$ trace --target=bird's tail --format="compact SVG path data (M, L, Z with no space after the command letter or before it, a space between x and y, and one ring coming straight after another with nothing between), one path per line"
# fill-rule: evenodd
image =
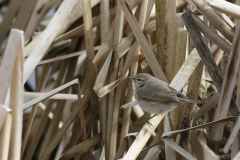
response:
M205 101L199 100L198 100L187 98L179 98L179 100L183 103L190 103L203 104L204 102Z

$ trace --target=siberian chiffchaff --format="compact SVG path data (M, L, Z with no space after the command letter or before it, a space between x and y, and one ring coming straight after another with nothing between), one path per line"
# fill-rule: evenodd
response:
M159 114L164 115L173 109L178 105L180 104L191 103L203 103L203 101L190 99L174 89L174 88L170 87L167 83L158 79L154 77L149 74L144 73L140 73L134 77L129 77L132 81L132 85L134 92L134 96L137 103L144 111L152 114L156 114L154 116L149 118L148 120Z

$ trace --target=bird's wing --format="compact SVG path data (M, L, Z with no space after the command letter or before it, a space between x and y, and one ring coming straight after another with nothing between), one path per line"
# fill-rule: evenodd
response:
M176 95L172 92L171 92L170 88L167 87L169 86L162 87L164 86L158 86L150 87L153 89L151 90L150 91L148 86L147 86L140 88L137 92L138 98L144 99L145 100L157 102L164 103L181 103L181 101L179 101Z
M169 86L169 90L170 89L172 93L176 94L177 97L181 98L185 98L189 99L191 98L187 97L178 91L173 88Z
M169 87L172 93L173 91L174 95L175 93L176 95L180 102L181 101L183 103L195 103L199 104L204 103L204 101L191 99L188 97L187 97L173 88L169 86Z

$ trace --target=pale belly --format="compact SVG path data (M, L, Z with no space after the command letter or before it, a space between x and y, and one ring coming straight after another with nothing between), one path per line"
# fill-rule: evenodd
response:
M167 113L173 109L177 106L177 104L171 103L167 103L167 104L165 103L151 102L143 100L137 100L138 105L146 112L153 114L159 114L163 115Z

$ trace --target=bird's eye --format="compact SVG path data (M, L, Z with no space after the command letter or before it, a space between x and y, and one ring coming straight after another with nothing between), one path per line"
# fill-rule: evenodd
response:
M141 81L141 79L137 79L137 81Z

